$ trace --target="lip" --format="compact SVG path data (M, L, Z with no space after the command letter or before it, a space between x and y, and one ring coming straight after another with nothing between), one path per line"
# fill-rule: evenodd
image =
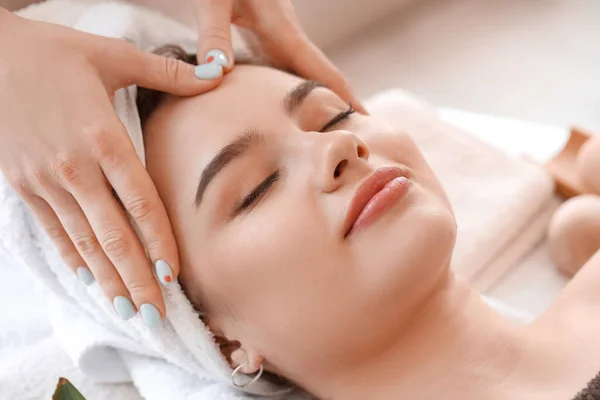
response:
M344 227L345 237L354 232L371 224L391 208L407 191L409 182L407 175L400 167L382 167L377 169L360 183L351 201L346 217Z

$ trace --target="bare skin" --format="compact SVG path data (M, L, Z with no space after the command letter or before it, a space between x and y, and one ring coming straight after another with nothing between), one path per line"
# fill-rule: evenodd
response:
M456 233L453 213L444 191L408 134L366 115L354 113L327 129L321 129L349 106L326 88L315 88L292 113L284 99L303 80L272 69L253 66L237 66L214 92L193 98L167 98L145 125L147 165L172 222L180 251L182 278L194 296L203 302L210 329L229 350L223 352L233 367L244 364L243 372L255 373L260 365L300 385L320 399L332 400L409 398L414 399L570 399L600 370L600 322L597 317L600 304L600 252L585 265L553 306L530 326L520 326L509 322L491 310L469 286L455 279L449 266ZM407 170L411 184L408 193L372 225L346 236L342 228L348 206L358 186L375 168L391 164ZM263 142L215 176L195 206L194 199L202 171L219 151L248 127L261 132ZM283 172L258 201L239 215L233 212L249 192L279 168Z
M417 399L445 398L450 399L570 399L600 370L600 358L596 350L600 344L600 325L597 321L598 305L600 301L598 290L600 279L600 251L586 265L568 286L556 303L530 326L524 327L514 325L494 313L481 300L478 294L465 285L454 281L447 281L429 301L423 304L411 326L381 357L350 373L339 371L344 377L337 387L323 393L322 399L386 399L401 395ZM440 332L453 336L441 340Z

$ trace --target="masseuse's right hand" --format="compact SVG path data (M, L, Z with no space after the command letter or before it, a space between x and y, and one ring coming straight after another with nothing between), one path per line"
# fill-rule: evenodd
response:
M124 40L96 36L57 25L26 20L0 8L0 169L10 184L26 202L55 243L67 265L88 285L95 279L114 304L117 312L124 319L130 318L139 310L148 325L155 325L165 313L164 301L143 247L130 226L126 214L113 194L113 190L139 227L151 261L157 265L158 279L165 284L175 279L179 271L177 247L165 209L149 176L136 154L126 131L113 109L111 99L117 89L134 84L182 96L200 94L217 86L223 73L218 65L196 68L183 62L142 52Z

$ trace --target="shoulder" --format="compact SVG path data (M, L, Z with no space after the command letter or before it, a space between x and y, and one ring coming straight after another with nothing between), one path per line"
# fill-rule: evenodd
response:
M577 274L572 279L553 304L534 324L541 325L551 324L554 328L559 327L560 330L574 331L581 334L588 330L590 334L600 335L600 301L600 249L598 249L594 255L588 260Z

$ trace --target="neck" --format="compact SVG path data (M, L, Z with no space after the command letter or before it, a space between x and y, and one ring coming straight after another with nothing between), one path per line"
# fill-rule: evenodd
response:
M511 374L526 352L527 342L519 326L511 323L492 310L484 303L479 294L465 284L457 281L449 273L415 311L412 317L404 323L395 340L382 352L358 364L339 369L337 375L329 384L314 393L321 399L383 399L396 398L399 393L408 398L447 398L449 388L464 396L460 398L484 398L498 387Z

